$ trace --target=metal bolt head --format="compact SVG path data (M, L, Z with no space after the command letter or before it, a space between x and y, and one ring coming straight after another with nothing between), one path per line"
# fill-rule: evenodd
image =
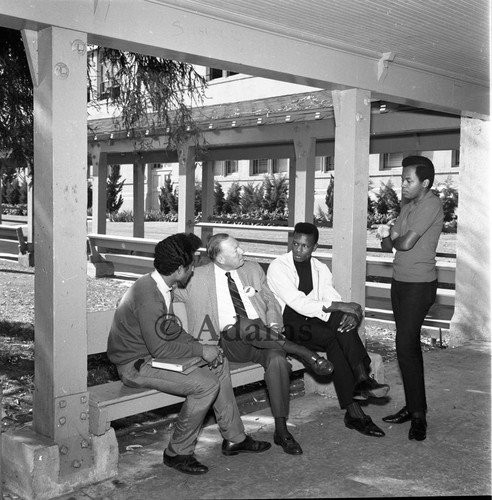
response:
M62 445L59 450L60 452L60 454L65 455L68 453L68 447L66 445Z
M54 72L57 77L61 79L65 79L68 78L69 74L69 70L68 66L64 63L60 63L55 64Z
M66 422L66 417L61 417L59 420L60 425L64 425Z
M78 39L77 39L72 42L72 50L78 54L80 56L85 55L86 51L86 45L82 40Z

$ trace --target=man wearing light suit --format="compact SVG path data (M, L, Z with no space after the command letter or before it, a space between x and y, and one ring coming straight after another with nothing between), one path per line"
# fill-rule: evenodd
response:
M224 354L230 361L260 363L265 369L265 379L275 423L274 442L288 454L297 455L302 454L302 448L287 429L286 422L289 410L290 365L285 358L287 353L298 357L309 367L318 374L330 374L333 369L332 364L312 350L289 341L280 333L283 327L281 308L268 286L265 274L257 262L245 262L243 256L244 252L237 241L224 232L211 237L207 246L207 254L212 263L196 268L194 275L185 288L176 290L175 302L185 302L187 311L188 331L199 340L208 331L224 350Z

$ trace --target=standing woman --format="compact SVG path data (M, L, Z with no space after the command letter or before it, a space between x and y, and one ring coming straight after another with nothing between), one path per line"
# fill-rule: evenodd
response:
M391 298L396 327L396 351L403 381L405 396L405 406L395 414L384 417L382 421L399 424L411 421L408 438L423 441L426 437L427 424L426 417L427 407L425 389L423 360L420 342L421 328L424 320L436 297L437 285L436 250L443 223L443 211L440 199L430 191L434 180L434 165L428 158L421 156L408 156L402 161L402 195L405 203L398 218L393 226L381 225L378 231L382 249L389 252L395 250L391 288Z

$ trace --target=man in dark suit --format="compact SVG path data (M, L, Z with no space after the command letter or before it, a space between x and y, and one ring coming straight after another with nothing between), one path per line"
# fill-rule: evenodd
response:
M244 452L257 453L265 451L271 447L271 443L255 440L245 434L233 392L228 363L217 346L205 345L184 331L173 315L172 294L177 285L185 286L193 272L194 254L202 242L196 235L180 233L169 237L156 244L154 263L155 271L140 277L124 295L117 306L109 335L107 353L109 358L116 366L122 382L131 387L143 387L186 397L174 426L174 430L163 456L164 464L184 473L197 475L206 473L209 469L195 458L194 451L200 430L208 410L213 406L220 431L223 437L222 453L229 456ZM175 358L184 359L195 356L202 357L209 366L202 366L187 374L154 368L151 363L152 358Z
M314 351L289 341L280 333L283 327L282 316L279 304L268 287L265 274L257 262L246 262L243 257L244 253L237 240L224 233L211 236L207 246L207 254L211 262L205 266L197 267L194 274L185 289L176 291L175 302L185 302L190 333L198 338L202 338L205 331L210 332L222 348L229 361L240 362L257 362L265 368L265 380L275 422L274 442L289 454L297 455L302 453L302 448L287 429L287 420L289 409L290 364L286 361L286 354L291 354L299 358L309 367L319 374L330 374L333 369L331 363Z

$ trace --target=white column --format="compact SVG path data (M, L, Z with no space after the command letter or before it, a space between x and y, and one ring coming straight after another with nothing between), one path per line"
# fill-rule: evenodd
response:
M72 449L72 440L88 439L87 347L86 326L86 225L87 185L86 34L52 27L39 31L39 85L34 87L34 159L35 171L34 203L36 272L35 277L35 390L33 400L33 431L54 440L60 447L67 446L73 452L72 463L83 463L90 458L90 450ZM75 472L72 466L62 460L61 473Z
M91 232L97 234L106 234L106 221L107 199L107 181L108 175L107 154L101 152L100 144L96 144L92 149L93 180L92 191L92 221Z
M195 184L195 151L193 147L186 144L178 147L179 171L179 189L178 212L178 231L188 233L194 231L194 206Z
M490 276L491 262L490 216L492 212L490 172L491 159L490 142L492 129L490 121L462 117L461 121L458 223L456 258L456 286L455 309L450 328L450 343L456 346L471 340L490 341L491 329L491 280Z
M342 296L343 300L358 302L364 309L365 301L367 220L367 205L369 170L370 97L370 92L355 89L333 92L333 100L336 126L335 137L334 207L333 256L332 270L335 287Z
M133 164L133 212L134 216L133 231L133 236L144 238L145 199L145 175L144 177L145 163L142 161L138 161Z
M309 126L305 126L294 134L294 144L296 157L295 166L295 178L293 194L294 196L294 223L301 222L313 222L314 210L315 163L315 154L316 140L309 132ZM290 172L290 178L292 179L292 175Z

